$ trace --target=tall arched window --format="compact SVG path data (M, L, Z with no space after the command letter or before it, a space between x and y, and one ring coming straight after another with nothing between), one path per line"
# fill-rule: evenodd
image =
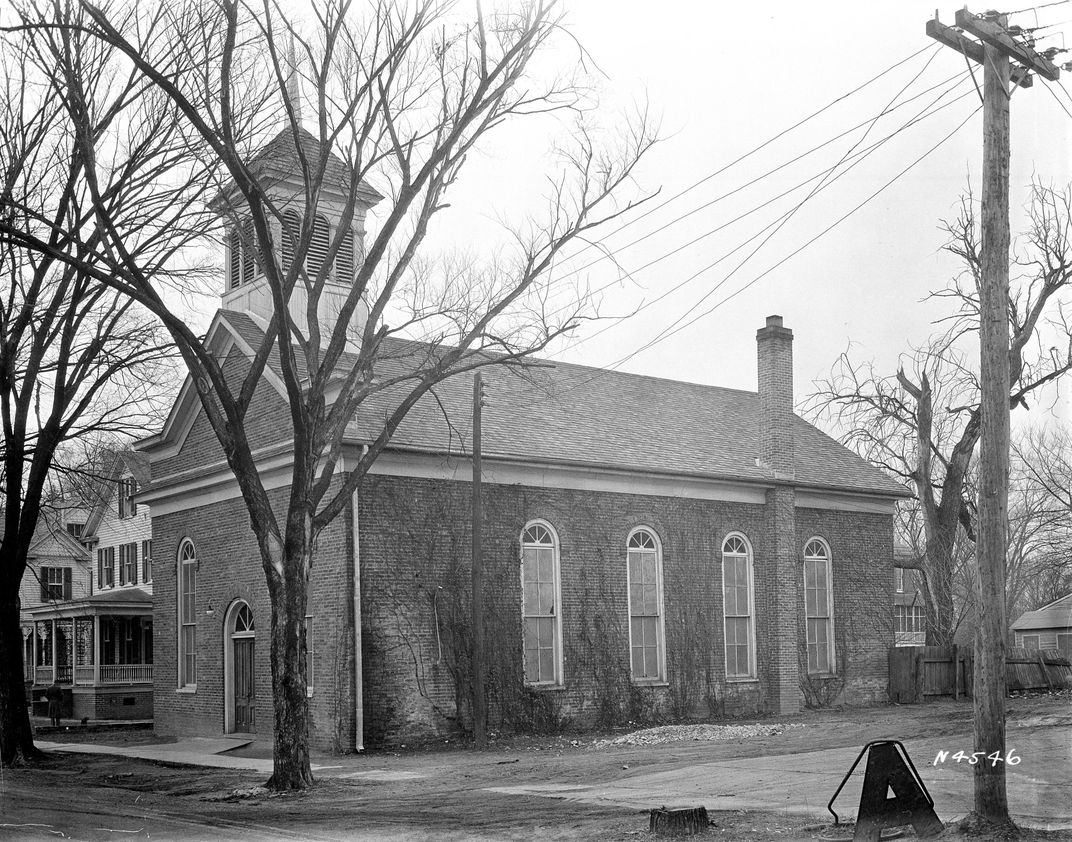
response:
M629 619L631 674L634 681L643 682L661 681L664 677L664 665L661 550L655 534L646 528L637 528L630 534L627 543L627 577L629 596Z
M178 640L178 684L180 688L196 688L197 679L196 672L196 583L197 561L195 549L191 540L185 539L180 546L178 558L177 593L179 629Z
M536 521L527 525L522 535L523 642L525 683L553 685L561 683L562 666L559 555L558 539L552 527L544 521Z
M722 546L726 666L727 679L748 680L756 677L754 604L752 551L746 537L738 533L728 535Z
M830 551L826 542L818 538L813 538L807 542L804 551L804 580L806 613L807 669L810 674L833 674L835 661L834 652L832 580Z

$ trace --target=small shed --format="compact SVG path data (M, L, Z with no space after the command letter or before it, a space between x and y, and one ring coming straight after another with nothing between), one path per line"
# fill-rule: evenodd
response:
M1059 650L1065 657L1072 657L1072 592L1034 611L1025 612L1012 625L1015 641L1015 646L1033 650Z

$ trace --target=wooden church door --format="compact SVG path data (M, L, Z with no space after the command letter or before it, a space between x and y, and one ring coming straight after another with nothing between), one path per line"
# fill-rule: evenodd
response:
M232 635L233 657L233 667L234 731L245 733L255 732L255 678L254 669L255 633L252 613L248 605L241 605L235 617L235 628Z

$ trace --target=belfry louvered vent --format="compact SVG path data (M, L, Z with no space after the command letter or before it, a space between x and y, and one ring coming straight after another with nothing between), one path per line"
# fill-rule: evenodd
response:
M306 265L310 280L314 280L319 274L326 258L330 242L329 228L326 219L318 215L315 220L307 254Z
M336 257L337 281L342 284L349 284L353 282L355 268L354 235L352 230L347 230L343 236Z
M296 211L287 211L283 214L282 227L282 239L281 254L283 271L288 272L292 264L295 248L295 243L300 233L301 219Z

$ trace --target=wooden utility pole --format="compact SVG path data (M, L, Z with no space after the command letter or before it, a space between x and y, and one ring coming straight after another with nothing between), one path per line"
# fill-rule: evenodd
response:
M482 537L481 459L481 433L483 394L482 372L477 371L474 376L474 386L472 420L473 425L472 460L472 566L471 570L472 602L472 650L471 655L473 732L475 748L481 749L487 746L486 724L487 716L484 688L484 641Z
M1005 704L1007 619L1005 597L1010 420L1010 387L1008 292L1009 288L1009 205L1011 61L1018 64L1015 82L1026 88L1030 83L1029 70L1053 81L1059 77L1058 69L1008 32L1006 15L991 13L978 17L964 9L956 13L956 30L943 26L936 20L928 22L926 33L983 65L983 144L981 274L979 285L981 406L980 468L976 557L980 584L979 625L975 641L974 711L975 751L984 753L987 759L974 765L974 815L979 822L1010 825L1006 788Z

